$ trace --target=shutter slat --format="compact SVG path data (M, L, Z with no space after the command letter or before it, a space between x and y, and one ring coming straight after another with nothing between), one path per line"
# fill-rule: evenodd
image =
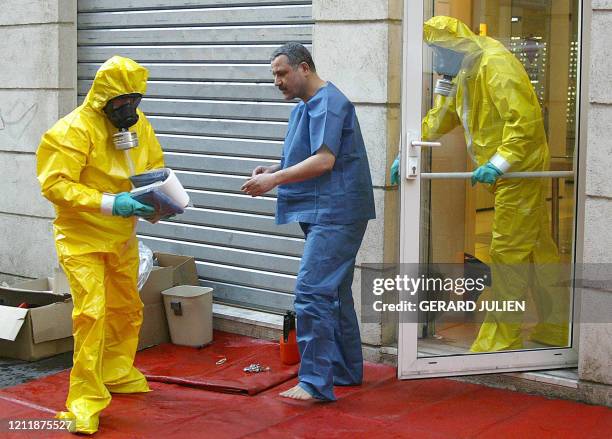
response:
M78 19L78 29L119 29L143 27L164 27L216 25L228 25L232 24L241 25L252 24L281 25L291 23L302 23L306 24L312 22L311 5L295 5L291 6L273 6L181 9L148 10L144 11L136 10L127 10L119 12L112 12L80 13Z
M311 4L311 2L302 0L184 0L180 1L172 0L78 0L78 12L92 12L122 10L144 10L167 9L206 7L234 7L274 5L298 5Z
M179 44L225 44L248 43L267 44L274 43L280 45L287 41L294 41L308 43L312 38L312 25L295 25L267 26L229 26L207 27L169 28L151 28L96 30L91 29L81 30L78 34L78 45L124 45Z

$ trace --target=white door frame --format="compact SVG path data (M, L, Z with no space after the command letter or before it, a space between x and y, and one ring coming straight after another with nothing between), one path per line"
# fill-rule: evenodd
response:
M403 37L402 112L400 200L400 263L420 263L421 172L414 179L407 179L411 162L411 156L420 160L421 148L411 146L411 142L420 140L420 134L422 114L422 100L424 83L422 34L424 17L424 0L404 0ZM571 367L575 367L578 360L578 328L572 329L572 347L504 352L499 352L429 357L417 357L417 339L418 323L400 323L398 338L398 375L399 379L510 372ZM573 296L573 303L581 303L580 290L576 289ZM573 321L578 321L578 309L573 309ZM575 178L576 186L585 179ZM400 296L400 300L409 300L409 298ZM582 22L582 10L579 18ZM581 67L584 60L582 56Z

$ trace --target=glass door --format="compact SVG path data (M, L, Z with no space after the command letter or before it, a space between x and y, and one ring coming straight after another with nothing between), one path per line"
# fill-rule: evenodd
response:
M406 0L404 7L404 50L402 103L400 279L410 279L414 288L397 289L401 299L414 304L413 312L400 317L399 344L399 377L406 378L571 367L577 364L577 326L573 327L575 294L573 287L578 116L579 64L581 4L576 0Z

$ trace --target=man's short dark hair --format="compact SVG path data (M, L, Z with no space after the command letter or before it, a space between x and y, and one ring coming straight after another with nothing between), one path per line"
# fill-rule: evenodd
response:
M309 51L302 44L295 42L288 42L274 51L271 57L272 61L279 56L283 55L287 56L289 64L295 69L302 63L307 63L310 68L313 72L316 72L315 64Z

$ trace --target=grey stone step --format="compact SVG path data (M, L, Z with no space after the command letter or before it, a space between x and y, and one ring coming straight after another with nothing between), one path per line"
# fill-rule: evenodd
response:
M222 304L213 303L213 325L214 329L227 332L263 339L278 341L282 334L283 324L283 316L278 314L269 313Z

